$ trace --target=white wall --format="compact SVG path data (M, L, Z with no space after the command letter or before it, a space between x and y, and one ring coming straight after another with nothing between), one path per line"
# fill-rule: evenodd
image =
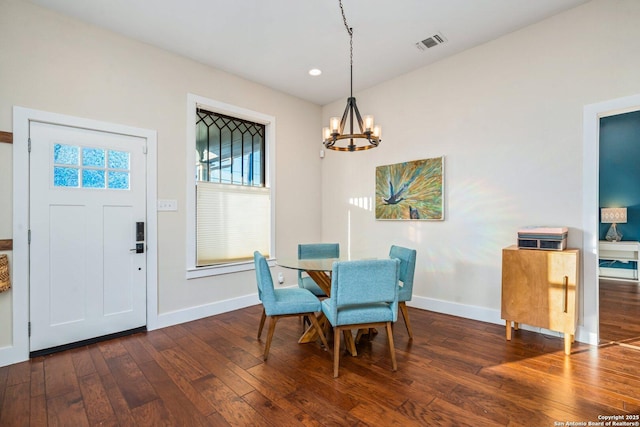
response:
M158 136L158 198L178 200L178 212L158 212L159 313L168 323L225 309L231 301L256 294L254 271L186 281L186 208L186 162L185 155L187 94L191 93L276 117L276 210L276 251L281 256L296 257L298 241L318 241L321 233L319 188L321 171L317 140L321 126L321 107L220 71L35 6L23 1L0 0L0 130L12 132L12 109L14 105L46 111L155 130ZM11 145L0 143L0 201L0 238L11 238ZM0 348L11 344L11 322L6 322L5 313L11 313L10 293L0 294ZM295 271L287 270L285 276L288 284L296 283Z
M530 225L560 225L569 227L569 247L583 247L583 106L640 92L640 2L633 0L596 0L498 39L357 94L361 114L373 114L383 127L383 141L378 149L355 153L328 152L323 162L323 240L350 244L353 256L386 256L391 243L417 248L418 256L413 305L500 323L501 273L501 249L516 243L517 229ZM445 222L375 221L375 212L348 204L351 197L375 198L375 166L440 156L445 155ZM323 123L343 110L346 99L323 107ZM594 333L598 326L588 322L585 333ZM583 291L582 300L587 292L595 293L595 282ZM594 299L590 294L587 299L591 312Z

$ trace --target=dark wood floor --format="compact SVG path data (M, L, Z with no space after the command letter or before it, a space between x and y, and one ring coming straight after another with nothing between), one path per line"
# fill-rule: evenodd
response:
M599 283L599 297L600 311L599 315L600 323L600 343L619 342L640 341L640 286L637 281L626 281L601 279Z
M581 422L598 421L600 415L640 415L640 350L631 346L607 345L598 347L575 343L570 356L563 355L563 339L521 330L514 332L513 342L505 342L505 327L410 308L415 338L409 341L402 321L395 325L398 371L392 373L384 331L358 346L359 357L342 355L339 378L333 379L331 355L317 344L296 344L302 327L296 318L279 320L268 362L262 360L263 343L255 339L261 308L256 306L176 326L134 335L34 359L0 369L0 426L153 426L160 425L183 426L432 426L557 426L568 421Z

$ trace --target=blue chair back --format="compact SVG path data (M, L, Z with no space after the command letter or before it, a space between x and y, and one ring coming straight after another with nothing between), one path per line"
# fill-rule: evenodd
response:
M298 259L316 259L339 258L340 254L339 245L338 243L318 243L314 244L298 244ZM300 288L304 288L309 290L317 296L325 296L325 292L309 277L300 270L298 270L298 284Z
M398 297L399 261L395 259L376 259L374 260L365 260L334 262L332 272L331 297L327 303L331 312L326 315L334 325L341 325L374 322L397 321Z
M298 244L298 259L314 259L337 258L340 256L339 245L338 243L319 243L315 244Z
M389 257L399 259L400 261L399 280L404 284L399 290L399 295L398 299L400 302L405 301L410 301L412 297L412 293L415 269L416 259L417 254L416 250L398 246L392 245L390 249Z
M254 260L259 300L266 306L275 303L275 294L273 281L269 267L267 262L263 255L258 251L254 251Z

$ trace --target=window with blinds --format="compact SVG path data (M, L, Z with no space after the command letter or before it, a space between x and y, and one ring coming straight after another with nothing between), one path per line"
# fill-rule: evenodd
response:
M195 165L196 187L196 267L233 263L253 260L253 251L258 250L267 257L270 250L271 205L270 190L265 185L265 125L212 112L198 108L196 114L196 142Z

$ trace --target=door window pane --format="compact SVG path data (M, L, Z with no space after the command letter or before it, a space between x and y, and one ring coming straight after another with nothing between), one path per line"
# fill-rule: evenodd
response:
M84 169L82 172L82 187L87 188L105 188L105 170Z
M127 172L112 171L108 171L108 188L113 189L129 189L129 173Z
M82 164L83 166L104 167L105 163L105 152L103 149L91 148L83 147L82 152L82 159L83 157Z
M75 168L64 167L60 167L56 166L54 169L54 186L63 187L78 187L79 180L78 179L79 169Z
M54 163L60 165L78 165L79 156L79 152L78 147L61 144L54 144Z
M116 169L129 170L130 166L130 153L122 151L108 150L108 168L112 169Z

